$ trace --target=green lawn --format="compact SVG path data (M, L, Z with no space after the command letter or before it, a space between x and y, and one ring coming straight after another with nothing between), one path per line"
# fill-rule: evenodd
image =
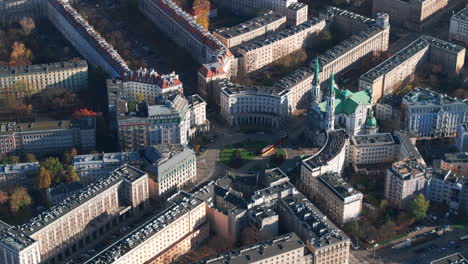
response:
M256 141L246 142L238 143L231 145L227 146L220 151L219 156L220 161L230 167L235 168L239 168L249 161L255 159L260 150L266 146L266 142ZM240 153L240 159L236 159L235 153L238 149Z

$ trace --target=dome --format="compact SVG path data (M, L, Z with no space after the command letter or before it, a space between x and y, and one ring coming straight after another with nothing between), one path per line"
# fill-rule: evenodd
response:
M365 125L369 127L375 127L377 126L377 122L375 118L376 117L370 117L372 118L367 118L366 121Z

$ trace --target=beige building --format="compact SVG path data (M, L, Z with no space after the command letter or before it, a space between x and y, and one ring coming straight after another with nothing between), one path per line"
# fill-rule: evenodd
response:
M403 160L393 163L391 168L387 169L387 172L385 182L385 198L393 205L399 208L407 208L411 206L411 202L415 195L423 192L426 185L425 166L413 158L408 158Z
M382 163L392 163L398 156L399 148L399 144L394 140L393 136L389 133L379 133L381 134L365 135L360 135L352 136L350 142L348 152L347 160L350 164L355 165L377 164Z
M373 14L384 12L390 15L391 23L412 29L419 30L432 23L438 20L438 18L447 11L446 8L449 4L449 0L407 0L409 1L401 0L373 0L372 11Z
M80 192L66 199L57 205L52 207L20 226L9 226L2 229L0 233L0 263L32 264L43 263L43 264L56 263L62 261L72 253L76 252L105 232L110 230L111 224L122 218L125 212L132 213L143 208L149 197L148 188L147 174L128 165L124 165L99 182L88 186Z
M213 32L213 36L220 40L227 48L230 48L241 44L245 42L264 35L271 33L284 26L286 22L286 17L275 12L269 11L262 15L232 27L226 27L217 29Z
M6 153L21 152L41 154L52 154L60 153L64 150L74 147L82 151L89 151L94 150L96 145L95 118L81 118L74 120L53 121L33 122L28 124L24 123L17 123L13 122L0 124L0 153Z
M316 177L312 182L310 196L310 200L337 224L341 226L347 222L358 217L362 209L363 194L354 188L348 183L337 173L333 172L329 172Z
M245 263L256 264L266 263L277 264L314 264L312 256L305 243L294 233L290 233L273 238L274 239L258 243L227 252L217 256L208 258L194 264L241 264Z
M8 66L0 67L0 93L5 94L10 93L20 97L37 93L44 89L54 87L61 87L73 92L84 90L88 88L88 66L86 60L77 60L75 61L68 61L56 63L24 66Z
M450 24L449 39L459 41L465 43L465 45L468 45L468 4L466 7L457 13L456 13L451 17Z
M444 71L449 74L458 74L463 67L465 58L466 49L460 46L435 38L425 35L423 35L403 49L398 52L391 57L364 74L359 78L359 90L371 88L373 92L373 103L383 96L391 93L406 81L418 70L426 63L438 64L442 66Z
M39 168L39 162L31 162L33 163L28 163L8 164L0 165L0 190L5 191L11 190L15 187L25 187L31 189L35 186L36 178Z
M199 244L209 236L209 228L206 222L206 204L201 200L196 198L192 195L184 192L181 192L169 198L170 206L121 238L109 247L97 253L88 260L83 263L88 264L134 264L149 263L153 264L166 263L170 263L179 256L185 253Z
M314 18L291 28L276 32L260 39L255 39L237 47L233 51L238 61L238 71L248 73L261 68L301 48L309 46L314 36L320 32L326 27L326 20L319 20Z

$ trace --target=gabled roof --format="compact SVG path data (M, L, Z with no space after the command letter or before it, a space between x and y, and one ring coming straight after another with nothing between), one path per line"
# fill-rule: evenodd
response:
M335 91L335 114L343 113L349 115L355 112L358 105L366 105L371 104L372 99L370 90L364 90L354 93L348 90L342 90L335 88L334 93ZM319 104L320 111L324 113L326 112L326 101Z

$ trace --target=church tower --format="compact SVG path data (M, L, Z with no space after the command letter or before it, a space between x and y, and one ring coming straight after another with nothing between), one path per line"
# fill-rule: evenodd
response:
M320 67L319 62L317 57L315 60L314 73L314 75L312 83L311 92L311 104L319 104L321 99L320 98L320 76L319 78Z
M330 78L330 84L327 98L326 99L326 105L325 122L324 129L328 131L334 129L335 119L335 87L334 74L332 71Z

